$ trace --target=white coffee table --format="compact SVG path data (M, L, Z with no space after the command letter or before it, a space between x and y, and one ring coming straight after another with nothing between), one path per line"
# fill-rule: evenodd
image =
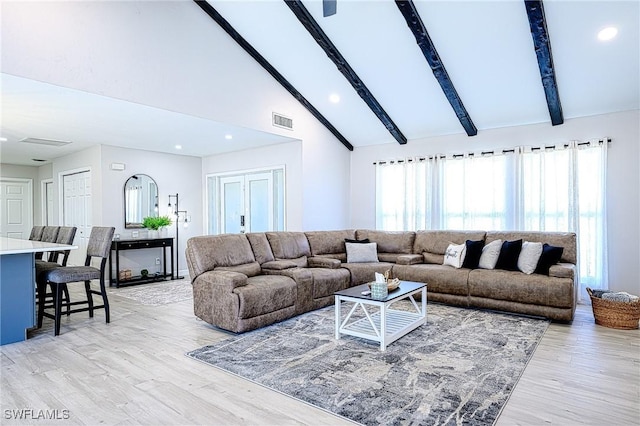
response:
M354 287L334 293L335 299L335 338L339 340L341 335L349 335L380 342L380 350L385 351L387 346L418 327L426 323L426 315L427 287L425 283L401 281L398 289L393 291L383 300L372 299L370 295L363 295L362 292L369 289L367 284ZM414 311L397 310L390 308L394 303L408 298L414 306ZM346 317L342 320L341 308L342 302L353 303L352 308ZM352 316L359 306L365 315L363 318L352 320ZM413 296L419 293L421 294L421 303L416 302Z

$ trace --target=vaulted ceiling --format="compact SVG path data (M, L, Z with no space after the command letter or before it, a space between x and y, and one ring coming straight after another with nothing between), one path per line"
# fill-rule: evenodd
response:
M346 148L385 143L405 143L432 136L459 133L473 141L473 134L492 128L544 122L562 125L562 120L612 112L640 109L640 4L635 1L401 1L337 0L337 14L323 18L321 1L184 1L174 3L174 11L190 8L208 19L158 23L166 26L189 25L183 49L198 49L201 43L226 45L235 55L252 53L251 66L264 68L323 123ZM195 143L184 154L201 156L291 140L260 129L239 129L228 123L181 112L105 97L100 90L84 90L46 81L35 81L12 67L16 60L3 54L2 73L2 135L10 140L1 143L2 163L31 164L35 153L16 141L24 136L79 141L69 151L95 142L171 152L174 145L160 146L157 141L171 136L174 129L189 129L195 142L200 134L235 133L233 147L224 141ZM597 38L598 32L609 25L618 28L617 37L605 43ZM2 32L3 53L16 41ZM104 119L97 120L86 117L87 105ZM128 23L116 20L110 23L116 32ZM145 9L140 2L139 12L145 20ZM211 34L211 26L226 29ZM35 23L24 28L38 31ZM332 95L339 97L338 103L330 100Z

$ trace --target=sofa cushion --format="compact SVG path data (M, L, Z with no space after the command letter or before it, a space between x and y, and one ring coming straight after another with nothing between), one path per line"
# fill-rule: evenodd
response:
M246 236L249 241L255 256L256 261L261 264L271 261L275 259L268 240L265 233L247 233Z
M501 300L529 304L566 308L572 307L574 302L573 279L551 277L534 274L528 275L518 271L491 270L476 269L469 272L469 292L470 296Z
M357 239L368 239L372 242L377 242L378 253L385 253L408 254L412 253L415 236L415 232L407 231L389 231L367 230L357 230L356 235Z
M240 318L245 319L254 317L276 311L287 307L294 306L296 299L296 284L294 280L288 277L276 275L260 275L248 279L246 286L238 287L233 290L238 296L240 304L238 314Z
M346 243L347 263L361 263L378 262L377 249L377 243L367 243L363 244L359 243Z
M241 273L248 277L252 277L261 274L261 268L259 262L253 262L245 264L232 266L223 266L217 267L213 270L216 271L222 270Z
M339 291L349 287L350 283L350 274L348 270L340 268L341 269L334 269L314 268L309 270L311 272L313 279L313 298L316 299L332 295L337 291Z
M422 255L418 254L401 254L403 255L398 255L395 260L395 264L396 263L404 265L419 264L423 263L424 258Z
M450 266L431 264L420 264L418 265L394 265L392 271L393 276L402 280L427 283L428 294L432 292L464 296L468 296L468 286L467 281L470 269L457 269Z
M335 231L315 231L305 232L311 252L311 256L323 256L326 254L338 254L346 252L345 245L345 239L355 239L355 230L337 230Z
M575 233L566 232L551 232L517 231L489 231L486 235L486 243L497 239L508 240L513 240L522 239L527 241L547 243L551 245L565 248L560 261L568 263L577 264L577 241Z
M496 265L496 269L508 270L513 271L518 271L518 261L519 255L521 251L523 240L519 239L514 241L504 241L501 248L500 254L497 261Z
M214 235L193 237L188 240L186 252L191 279L193 280L198 276L207 271L211 271L220 266L233 266L256 262L250 243L245 234L225 234L223 235Z
M295 259L310 256L311 254L309 243L306 236L303 232L267 232L266 235L272 250L275 259Z
M461 244L466 242L466 240L484 240L485 236L485 231L457 231L435 230L422 230L415 233L415 240L413 249L413 253L421 254L425 252L442 255L444 254L449 244ZM433 261L428 263L437 263L442 264L442 257L439 262Z
M382 262L378 262L376 263L343 263L342 268L348 269L351 274L351 286L358 285L374 281L376 272L381 273L391 269L394 263Z

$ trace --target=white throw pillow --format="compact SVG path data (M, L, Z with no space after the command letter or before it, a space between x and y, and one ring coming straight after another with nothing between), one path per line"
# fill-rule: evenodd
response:
M443 265L449 265L455 268L461 268L466 254L466 244L464 243L459 245L453 244L449 244L445 252Z
M535 271L543 249L543 244L540 242L531 242L523 241L522 248L517 263L518 269L526 274L531 274Z
M483 247L482 252L479 263L479 268L486 269L494 269L501 251L503 241L499 239L500 240L495 240L487 244Z
M373 242L374 243L345 243L348 263L357 263L378 262L377 251L377 243Z

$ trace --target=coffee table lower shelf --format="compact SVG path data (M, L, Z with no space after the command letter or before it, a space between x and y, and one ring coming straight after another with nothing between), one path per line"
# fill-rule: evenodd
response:
M380 343L380 350L385 351L387 346L417 328L426 323L426 287L423 283L420 288L410 290L395 297L391 296L384 300L379 301L353 294L361 289L353 288L351 296L338 291L335 295L335 338L339 340L341 335L348 335L374 341ZM415 311L410 311L390 309L391 304L404 299L410 300ZM352 304L350 311L343 320L341 310L343 302ZM352 320L352 315L359 309L364 313L364 317ZM417 293L421 294L421 303L417 303L413 296Z

